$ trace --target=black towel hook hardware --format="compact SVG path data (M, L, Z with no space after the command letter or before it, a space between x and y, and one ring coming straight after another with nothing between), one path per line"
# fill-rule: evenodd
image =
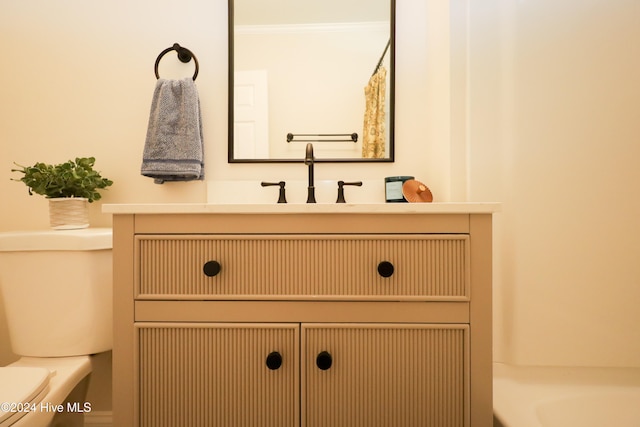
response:
M193 80L195 81L199 71L199 66L198 61L195 55L188 49L179 45L178 43L174 43L173 46L162 51L157 58L155 64L155 75L157 79L160 79L158 68L160 61L165 54L173 50L177 52L178 59L183 63L187 63L193 58L195 65L195 72L193 76Z

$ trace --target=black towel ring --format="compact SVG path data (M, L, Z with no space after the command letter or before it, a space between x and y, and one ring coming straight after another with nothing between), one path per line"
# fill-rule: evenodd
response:
M155 64L155 75L157 79L160 79L158 68L159 63L163 56L170 51L175 50L177 53L178 58L182 63L187 63L193 58L195 65L195 72L193 76L193 80L195 81L198 74L199 68L198 60L195 56L189 49L182 47L176 42L173 46L162 51L157 58Z

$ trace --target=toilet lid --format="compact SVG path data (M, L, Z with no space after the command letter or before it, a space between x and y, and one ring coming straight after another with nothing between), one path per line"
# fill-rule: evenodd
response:
M0 425L4 424L11 417L20 418L27 413L24 409L24 404L29 403L38 405L40 400L45 395L44 390L47 389L49 381L51 375L49 370L45 368L33 367L0 367Z

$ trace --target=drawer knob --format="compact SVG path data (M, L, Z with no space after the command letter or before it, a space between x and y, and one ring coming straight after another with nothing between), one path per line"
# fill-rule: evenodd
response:
M209 277L213 277L217 275L221 270L221 266L219 262L215 261L209 261L204 264L203 269L204 274Z
M377 269L380 276L387 278L393 275L394 271L394 267L392 263L388 261L383 261L378 264L378 265Z
M322 351L317 355L316 362L317 367L321 370L328 370L332 365L332 357L330 353L326 351Z
M279 369L282 365L282 356L279 352L275 351L269 354L266 359L266 366L271 370L275 370Z

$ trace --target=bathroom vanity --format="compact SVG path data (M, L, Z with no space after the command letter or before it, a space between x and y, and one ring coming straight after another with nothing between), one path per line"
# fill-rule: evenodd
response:
M273 205L106 205L103 210L114 214L114 279L113 424L121 426L325 427L330 426L371 427L459 426L488 427L492 426L492 315L491 311L492 217L496 204Z

